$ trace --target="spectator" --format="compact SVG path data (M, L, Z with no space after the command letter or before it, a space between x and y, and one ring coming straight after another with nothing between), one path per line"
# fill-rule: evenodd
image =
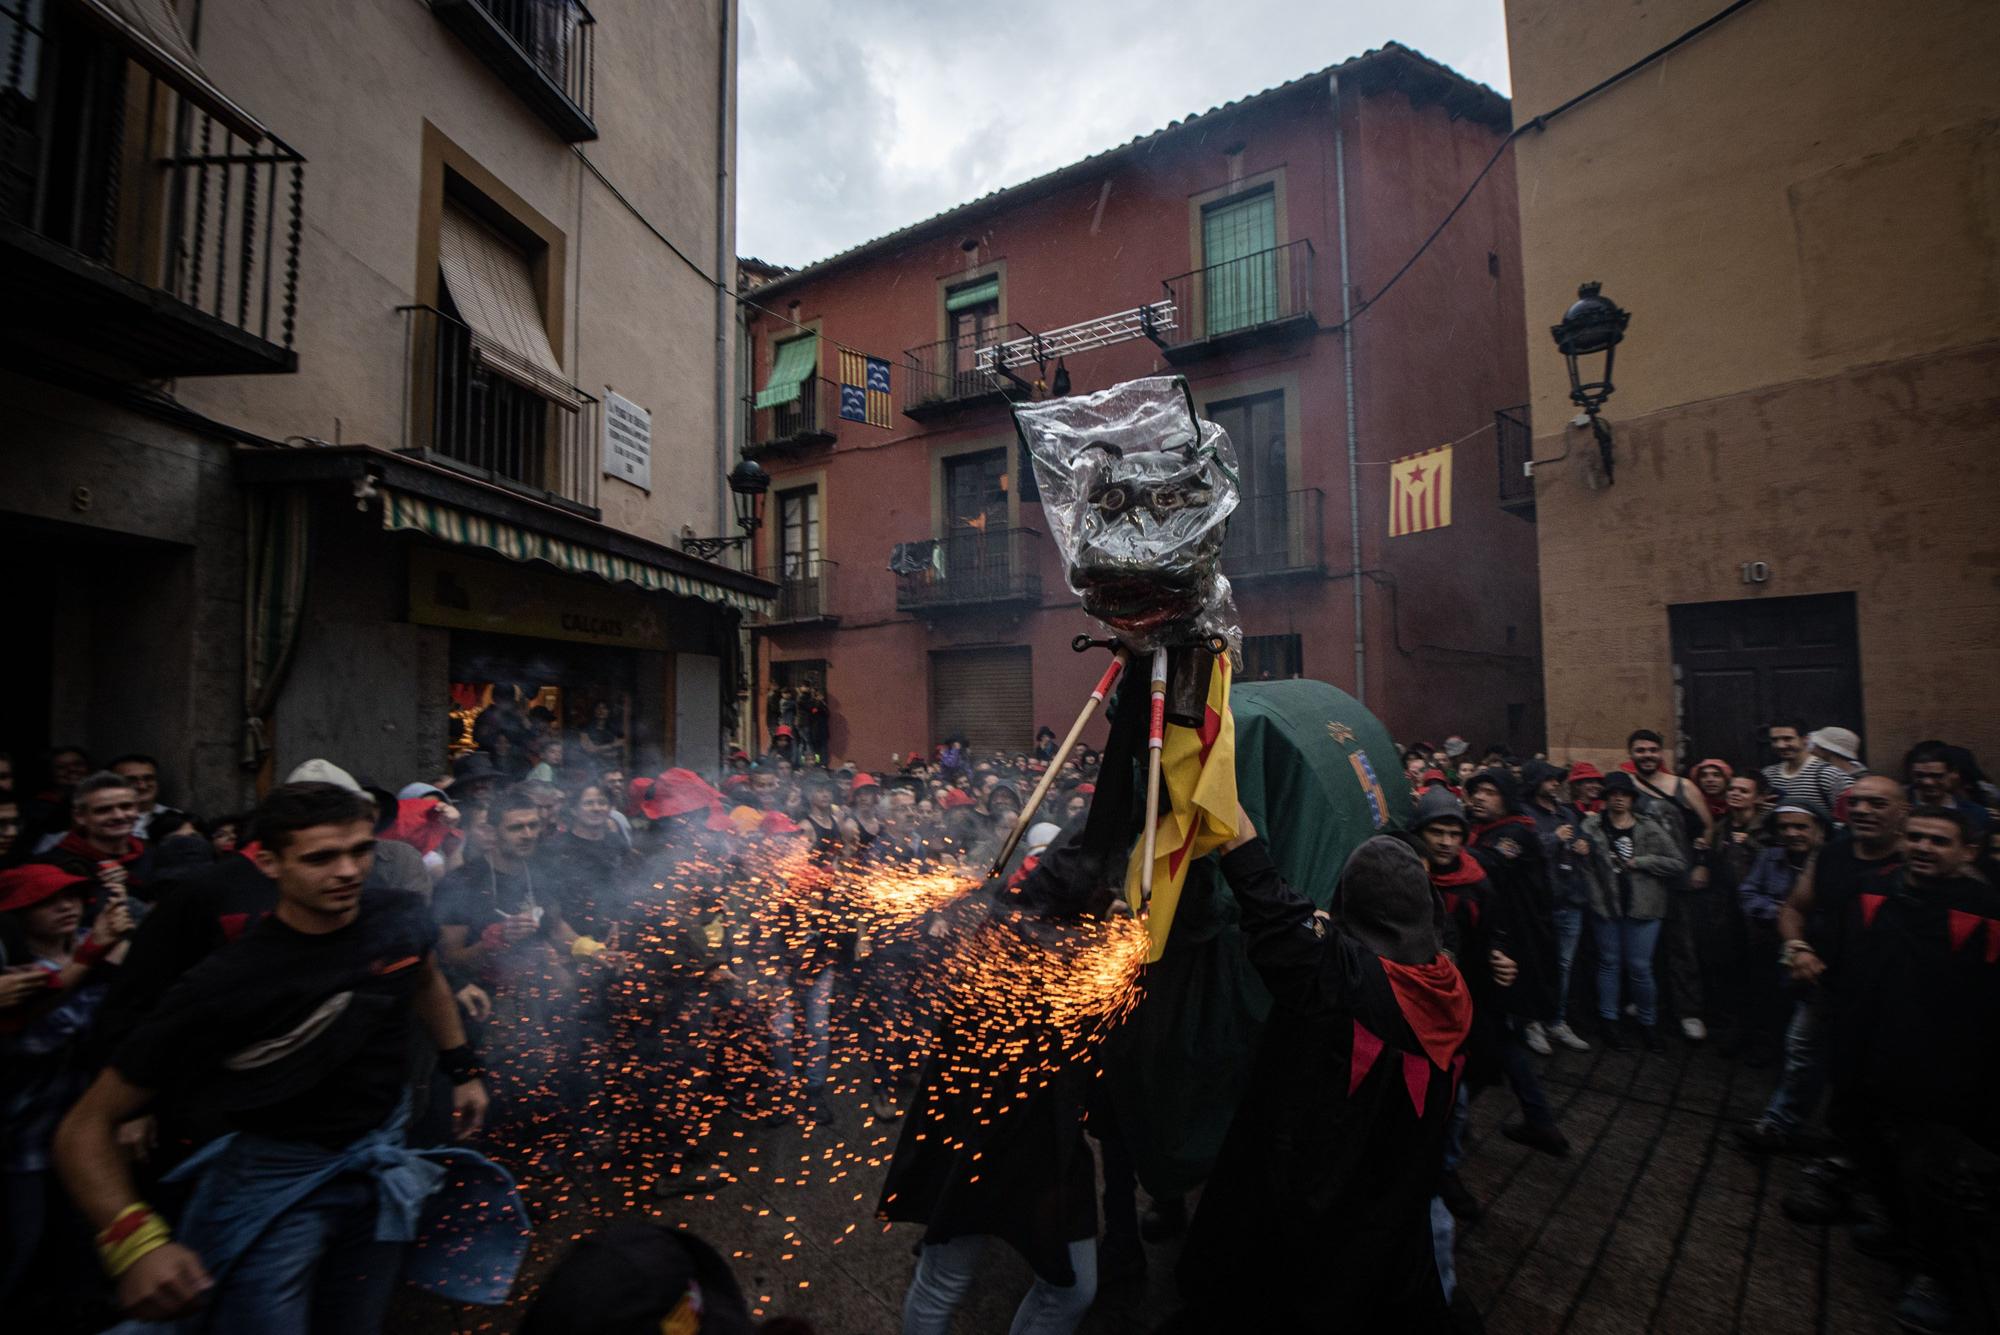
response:
M1656 811L1639 809L1639 783L1629 774L1619 770L1605 780L1606 811L1585 818L1584 836L1591 846L1593 939L1598 953L1598 1010L1606 1044L1617 1051L1630 1050L1620 1019L1620 977L1631 993L1640 1037L1650 1052L1663 1050L1657 1031L1657 992L1652 964L1673 886L1688 868L1678 837Z
M1545 1031L1540 1023L1530 1023L1524 1037L1530 1049L1549 1056L1551 1038L1573 1051L1588 1051L1590 1046L1567 1022L1572 967L1589 907L1589 846L1582 835L1583 814L1564 798L1565 773L1544 761L1536 760L1524 767L1524 779L1530 798L1523 811L1534 821L1549 870L1559 964L1554 1014Z
M1704 1004L1700 942L1706 924L1714 922L1716 899L1709 892L1707 868L1695 865L1697 857L1709 846L1713 821L1706 796L1692 781L1669 771L1662 737L1642 728L1628 737L1629 764L1640 795L1640 805L1661 817L1664 825L1674 834L1682 867L1666 903L1662 929L1666 978L1684 1037L1692 1043L1706 1040L1707 1028L1701 1014Z
M1948 806L1962 813L1982 837L1991 819L1976 797L1980 775L1970 751L1940 742L1920 742L1906 757L1905 774L1913 804Z
M38 860L98 883L105 891L147 898L151 875L151 852L131 834L137 815L137 798L126 779L103 770L76 783L70 805L73 825L69 833L42 853Z
M1733 768L1720 759L1709 759L1698 762L1691 767L1689 776L1704 797L1711 822L1720 820L1727 809L1727 786L1734 776Z
M83 931L85 898L98 896L98 883L51 865L29 865L0 873L0 917L9 918L27 949L24 967L0 976L0 1179L4 1186L6 1245L0 1256L0 1301L22 1320L34 1309L21 1287L26 1275L37 1274L50 1293L86 1291L94 1268L88 1249L72 1243L59 1223L67 1214L51 1170L50 1148L56 1124L90 1080L82 1038L106 991L108 967L131 928L131 915L122 897L106 897L87 932Z
M590 721L576 734L576 743L581 756L601 768L624 763L627 739L623 731L613 720L613 709L609 702L601 699L592 704Z
M173 1319L201 1304L209 1327L216 1330L379 1330L424 1193L395 1192L416 1168L396 1115L405 1097L412 1015L424 1023L452 1079L461 1135L477 1131L488 1102L456 1006L433 956L434 930L421 904L390 892L363 891L375 834L366 798L329 784L298 784L278 788L259 809L260 867L278 883L279 908L231 949L194 973L127 1038L57 1131L55 1152L65 1183L94 1228L124 1310L141 1319ZM203 1102L248 1135L219 1141L201 1161L206 1170L173 1232L140 1197L115 1137L116 1126L145 1112L157 1097L167 1103ZM462 1264L493 1263L503 1296L526 1244L516 1201L504 1262L475 1248ZM511 1186L495 1170L461 1179L480 1198L513 1201ZM245 1065L232 1057L284 1043L282 1080L263 1062Z
M385 839L373 850L368 878L371 886L401 890L425 899L431 895L433 881L421 851L408 844ZM363 797L372 805L377 836L387 835L400 816L400 800L383 790L367 788L345 770L327 760L315 758L301 763L288 776L287 783L329 783Z
M1568 783L1571 801L1584 816L1603 810L1602 794L1604 782L1604 774L1594 764L1584 761L1573 764L1568 773Z
M105 768L127 780L135 795L136 815L132 833L140 841L157 842L150 829L154 814L167 809L159 800L158 766L153 757L136 752L114 758Z
M1785 1036L1785 1063L1778 1085L1758 1120L1737 1133L1741 1145L1755 1154L1790 1148L1816 1111L1827 1080L1826 1050L1831 1021L1818 981L1840 950L1838 926L1852 902L1862 895L1886 896L1894 888L1903 866L1903 826L1908 807L1902 787L1885 776L1860 778L1849 792L1849 829L1826 843L1796 881L1776 920L1785 965L1795 985L1803 988ZM1845 1205L1824 1175L1783 1202L1786 1215L1807 1223L1828 1223Z
M1826 764L1833 793L1830 809L1836 822L1844 822L1846 814L1845 795L1855 780L1869 772L1861 757L1860 740L1853 731L1839 727L1823 727L1813 732L1807 740L1812 755Z
M528 769L526 776L526 781L556 784L563 772L565 751L564 744L560 736L544 736L534 750L535 763Z
M1776 919L1804 870L1823 842L1824 828L1821 814L1795 802L1778 806L1775 817L1779 846L1764 849L1738 887L1737 898L1746 927L1745 956L1749 964L1738 1015L1738 1041L1751 1066L1767 1065L1776 1052L1776 1035L1783 1002L1776 965L1779 943Z
M1809 733L1803 719L1793 718L1768 726L1767 739L1777 760L1762 771L1779 803L1804 802L1825 811L1831 811L1835 799L1847 785L1844 772L1833 768L1813 753L1808 741Z
M207 837L216 856L221 857L236 851L242 842L246 819L240 815L232 814L213 818L203 824L202 833Z

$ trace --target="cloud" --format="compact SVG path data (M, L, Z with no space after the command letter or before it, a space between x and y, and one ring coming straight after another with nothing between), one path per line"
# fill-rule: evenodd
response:
M1304 7L1293 0L1174 0L1144 7L1087 0L1017 0L1004 8L923 0L741 0L738 169L738 250L792 266L807 263L1216 106L1396 39L1505 93L1507 74L1502 0L1357 0Z

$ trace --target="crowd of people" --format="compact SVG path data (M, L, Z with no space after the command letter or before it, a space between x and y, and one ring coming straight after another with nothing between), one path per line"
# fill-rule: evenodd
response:
M5 1214L0 1305L53 1331L102 1329L117 1313L163 1318L205 1303L212 1330L379 1330L420 1226L383 1206L472 1140L519 1174L603 1138L606 1107L701 1121L659 1091L727 1080L753 1122L831 1117L836 1009L864 1041L851 1082L883 1123L903 1117L929 1044L902 1006L921 951L950 949L947 914L903 942L871 941L867 924L788 923L741 911L765 852L790 857L800 880L867 868L983 876L1032 801L1007 883L1068 912L1091 898L1063 849L1089 817L1100 758L1085 748L1059 764L1050 729L1027 751L976 753L958 736L873 771L828 757L809 690L774 699L769 752L728 754L713 781L683 769L634 774L608 707L566 736L548 712L496 706L473 729L478 748L391 790L323 758L302 763L251 812L197 814L164 802L155 760L57 749L31 779L0 755L0 1123ZM1235 1130L1197 1204L1155 1200L1144 1236L1189 1235L1180 1271L1190 1319L1251 1310L1278 1328L1450 1329L1474 1321L1452 1273L1453 1223L1483 1209L1458 1175L1472 1100L1502 1083L1519 1110L1502 1131L1543 1154L1570 1152L1534 1056L1712 1042L1774 1075L1769 1106L1737 1135L1744 1153L1813 1152L1786 1210L1805 1222L1853 1222L1856 1246L1907 1263L1895 1317L1914 1330L1982 1329L1993 1320L2000 1052L2000 796L1965 749L1926 741L1890 777L1868 770L1853 732L1799 721L1770 727L1771 765L1742 773L1715 759L1674 770L1663 738L1641 728L1614 768L1417 743L1403 751L1414 803L1395 838L1370 840L1341 873L1330 915L1281 883L1247 812L1222 860L1251 956L1278 1006ZM1103 1280L1145 1267L1105 1145L1108 1237L1059 1238L1015 1329L1072 1331ZM904 1328L943 1331L968 1284L982 1230L930 1221ZM523 1219L495 1205L434 1291L505 1294ZM610 1233L571 1260L710 1275L719 1259L696 1241ZM646 1181L665 1195L704 1132L684 1125L644 1129ZM1289 1268L1342 1252L1327 1237L1350 1240L1325 1284L1300 1286ZM620 1042L634 1061L587 1060ZM621 1104L619 1080L654 1084ZM552 1279L547 1301L587 1291Z

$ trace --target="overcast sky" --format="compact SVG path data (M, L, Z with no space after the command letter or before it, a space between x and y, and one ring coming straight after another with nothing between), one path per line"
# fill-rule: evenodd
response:
M1142 6L1122 0L1014 0L1000 7L958 0L741 0L738 213L738 253L797 267L1218 105L1396 40L1503 92L1509 89L1502 0L1174 0Z

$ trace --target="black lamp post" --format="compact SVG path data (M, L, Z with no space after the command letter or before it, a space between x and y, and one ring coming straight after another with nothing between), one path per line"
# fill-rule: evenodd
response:
M1580 285L1577 301L1568 308L1561 322L1551 328L1551 334L1565 358L1572 387L1571 400L1586 413L1600 449L1607 481L1612 480L1613 466L1611 428L1600 419L1601 408L1615 390L1611 377L1616 347L1622 340L1631 315L1601 294L1601 284L1594 281Z
M692 555L711 560L724 551L747 544L762 523L764 501L771 484L770 474L754 461L746 458L739 461L726 477L732 496L736 521L742 533L736 536L710 537L684 536L681 543L682 549Z

